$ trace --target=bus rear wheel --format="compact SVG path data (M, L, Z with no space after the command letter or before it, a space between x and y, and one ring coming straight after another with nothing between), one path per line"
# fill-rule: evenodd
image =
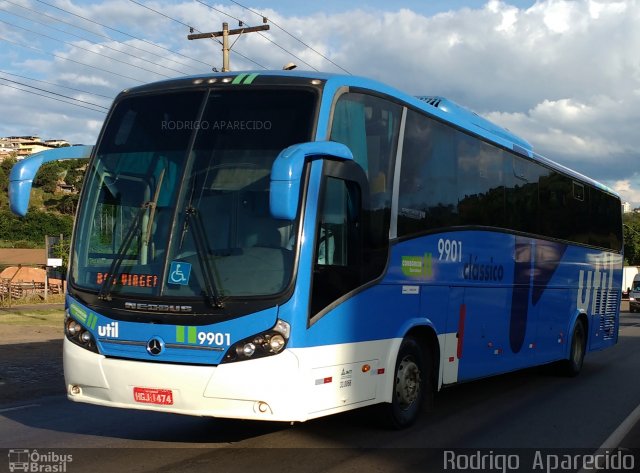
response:
M586 351L586 343L587 341L585 325L582 320L577 320L572 334L569 358L563 361L560 366L562 372L565 376L574 377L578 375L582 369L584 358Z
M417 420L421 413L427 397L431 395L433 387L432 387L429 356L414 338L405 338L402 342L398 354L394 374L392 401L382 406L384 413L384 422L387 427L398 429L409 427Z

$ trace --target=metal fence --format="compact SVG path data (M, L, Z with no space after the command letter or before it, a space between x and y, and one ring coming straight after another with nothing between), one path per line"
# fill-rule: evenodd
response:
M30 281L24 279L24 277L17 277L19 272L17 270L13 277L9 278L4 277L0 277L0 304L11 307L12 302L15 301L33 298L38 298L46 301L49 295L62 294L64 289L61 280L50 281L45 274L45 281L38 281L34 280ZM24 267L20 264L19 268Z

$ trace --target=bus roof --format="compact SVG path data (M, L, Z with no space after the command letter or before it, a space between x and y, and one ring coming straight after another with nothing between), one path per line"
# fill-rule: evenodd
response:
M321 81L325 83L325 92L332 95L341 87L353 87L371 90L390 96L415 109L419 109L429 115L460 128L547 166L571 177L605 191L619 198L618 193L601 183L595 180L555 162L533 151L532 145L512 132L486 119L469 109L441 96L412 96L379 81L359 76L299 70L284 71L280 70L270 70L266 71L250 70L188 76L160 81L125 90L123 93L171 89L215 83L227 83L233 85L262 85L280 83L297 83L313 81Z

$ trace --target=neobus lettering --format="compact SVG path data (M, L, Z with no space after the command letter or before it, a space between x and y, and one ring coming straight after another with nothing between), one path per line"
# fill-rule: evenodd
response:
M193 310L192 306L186 305L160 304L134 303L136 302L124 302L125 309L145 311L160 312L187 313Z

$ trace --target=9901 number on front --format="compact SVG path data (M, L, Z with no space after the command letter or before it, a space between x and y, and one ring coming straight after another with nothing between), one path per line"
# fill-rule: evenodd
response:
M197 336L199 345L203 345L228 346L230 345L230 333L204 332L198 332Z

